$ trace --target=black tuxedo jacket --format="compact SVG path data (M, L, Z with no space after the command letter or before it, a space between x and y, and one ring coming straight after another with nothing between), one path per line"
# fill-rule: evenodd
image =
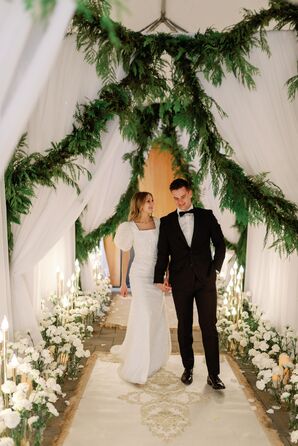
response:
M190 248L179 225L177 210L160 219L160 226L157 259L154 276L154 283L163 283L164 279L164 275L169 263L169 278L171 285L175 288L185 285L185 282L195 275L198 280L204 282L213 273L215 274L215 270L220 271L225 255L225 243L221 228L211 210L199 208L194 208L194 231ZM211 241L215 249L213 258L211 252Z

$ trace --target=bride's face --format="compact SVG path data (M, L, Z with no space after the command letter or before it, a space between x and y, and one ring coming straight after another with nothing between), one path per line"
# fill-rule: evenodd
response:
M142 206L141 211L150 214L152 214L154 209L154 201L152 196L148 194L145 201Z

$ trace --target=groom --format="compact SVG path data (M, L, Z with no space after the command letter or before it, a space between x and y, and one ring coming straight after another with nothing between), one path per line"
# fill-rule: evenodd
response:
M193 379L194 354L192 346L193 302L195 300L198 312L208 372L207 383L217 390L226 388L219 377L219 356L218 335L216 325L217 294L216 289L216 272L220 271L225 255L225 247L224 238L220 227L211 210L207 210L200 208L194 208L192 204L192 192L189 184L185 179L177 178L170 185L170 190L178 209L162 218L161 217L157 259L154 276L154 283L163 291L172 290L178 321L178 339L182 361L185 369L180 380L187 385L191 384ZM163 278L169 262L169 282ZM211 254L210 241L215 248L213 258Z

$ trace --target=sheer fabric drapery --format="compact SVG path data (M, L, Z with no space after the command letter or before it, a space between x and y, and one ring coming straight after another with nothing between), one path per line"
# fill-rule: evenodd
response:
M0 281L1 285L0 302L0 324L5 314L10 322L10 335L12 335L12 323L11 325L12 317L11 299L10 286L9 265L8 252L7 229L6 208L4 178L0 182L0 239L1 243L0 268Z
M123 142L119 133L119 125L117 119L108 125L108 132L102 136L102 149L97 151L95 164L86 166L93 176L91 182L82 176L79 182L81 192L78 197L75 191L63 184L58 184L55 191L42 187L38 188L37 197L32 207L31 213L23 218L15 233L15 247L12 258L12 296L14 307L14 321L16 329L23 331L26 327L30 327L32 336L38 336L38 332L34 310L34 305L30 301L32 297L32 291L30 292L29 281L26 277L30 276L34 267L55 244L72 226L92 197L97 194L99 196L102 178L106 176L106 170L100 166L107 166L104 160L107 156L110 161L110 167L121 163L121 175L125 176L125 170L127 169L127 178L130 174L130 167L122 164L121 153L126 153L135 148L128 142ZM27 311L25 315L21 310L25 294L27 298ZM112 192L118 181L118 177L114 177L115 184L109 182L109 188ZM112 136L112 146L109 140ZM112 207L109 214L113 213ZM57 271L52 271L53 276Z
M0 304L0 316L5 313L9 319L11 334L13 330L9 272L8 267L7 237L6 228L7 224L6 217L6 209L3 178L5 169L12 155L18 140L23 131L29 116L48 75L53 62L56 56L66 28L75 8L75 3L71 0L59 0L47 22L34 22L32 13L25 10L24 3L18 0L0 2L0 87L0 141L1 219L0 244L2 248L0 267L0 274L2 289Z
M49 74L56 57L69 21L73 14L76 3L72 0L59 0L50 16L46 20L34 21L32 13L25 10L23 2L16 0L7 2L1 2L0 7L0 64L1 68L0 79L1 88L0 95L0 146L1 150L0 173L1 178L10 159L36 102Z
M268 41L272 55L268 57L258 49L251 50L250 61L260 69L260 75L256 77L256 90L250 91L228 74L221 87L217 88L202 80L207 92L217 101L228 114L228 118L222 119L217 116L216 123L223 137L230 142L235 151L234 157L248 174L257 174L261 172L269 172L268 177L282 189L288 199L298 202L298 178L297 174L298 160L297 144L298 136L298 101L289 102L287 95L286 81L297 72L297 44L295 34L289 31L270 31L268 35ZM288 323L298 328L297 296L298 290L298 257L295 253L289 258L281 257L272 249L264 249L261 235L264 231L261 227L257 228L249 226L248 249L246 276L246 288L252 292L253 301L258 304L275 325L279 327Z
M126 190L130 180L131 170L129 163L123 161L123 155L130 151L131 146L127 141L123 141L119 131L116 129L110 133L109 149L106 153L99 167L100 172L97 172L98 179L97 183L97 187L94 191L92 196L89 201L86 210L82 215L81 220L84 230L88 233L95 229L113 215L121 196ZM82 265L81 274L81 279L82 289L87 290L95 290L95 283L92 274L92 266L89 259ZM103 251L103 244L101 248Z
M40 305L40 299L50 288L55 289L56 273L56 267L59 263L65 273L71 270L74 259L74 223L85 207L92 196L92 186L97 189L96 182L107 173L99 167L107 156L111 158L112 165L116 163L115 158L121 158L119 146L123 144L124 152L131 150L131 144L122 142L118 128L120 124L116 121L108 123L107 132L102 135L102 150L98 150L95 164L91 164L79 159L78 163L84 165L94 176L90 183L86 176L81 176L79 183L82 192L78 197L75 190L59 182L55 190L39 186L36 191L36 196L29 215L23 216L21 225L14 225L14 241L15 245L12 260L12 287L15 328L21 331L29 329L34 337L39 337L36 315L39 311ZM48 148L51 141L59 141L72 129L73 116L77 103L82 103L95 98L102 84L95 71L94 67L86 63L82 54L76 51L75 38L71 37L64 40L59 56L49 79L37 104L28 124L28 134L29 152L42 151ZM22 299L28 310L25 314L21 314ZM110 138L116 135L118 130L117 145L112 138L113 147L110 146ZM56 263L55 269L51 272L48 268L53 268L53 263ZM118 74L120 79L123 71L119 69ZM44 257L52 249L48 259ZM58 254L61 259L58 264ZM63 246L64 253L60 252ZM112 182L108 184L112 188ZM73 237L71 243L69 237ZM47 278L43 277L46 272ZM64 257L65 261L61 262Z

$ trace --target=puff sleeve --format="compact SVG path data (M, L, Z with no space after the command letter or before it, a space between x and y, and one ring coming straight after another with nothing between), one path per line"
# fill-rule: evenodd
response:
M114 238L114 242L118 248L122 250L123 251L128 251L132 248L133 242L133 234L131 226L132 225L128 222L122 222L118 227Z

